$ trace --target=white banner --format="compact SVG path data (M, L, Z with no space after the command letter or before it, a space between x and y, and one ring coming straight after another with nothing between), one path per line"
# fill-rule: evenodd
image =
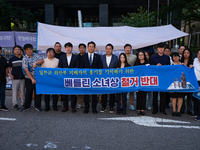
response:
M156 44L160 42L164 42L170 40L182 37L187 35L189 35L177 29L171 25L162 26L154 27L142 27L140 28L124 26L118 27L95 27L87 28L71 27L67 27L50 25L38 22L37 39L37 50L45 50L50 47L54 46L55 42L60 42L62 46L62 50L64 50L64 44L68 42L72 43L74 47L73 50L78 52L78 46L81 42L86 44L90 41L94 41L96 43L98 51L104 51L106 44L110 43L114 45L114 50L123 50L124 45L128 43L132 45L133 49L136 49Z

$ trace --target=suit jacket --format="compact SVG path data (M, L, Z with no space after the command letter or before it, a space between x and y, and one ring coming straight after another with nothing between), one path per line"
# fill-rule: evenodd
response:
M70 60L70 65L68 65L67 56L68 55L61 55L59 61L58 67L61 68L79 68L79 59L78 55L76 55L72 54L71 61Z
M93 62L92 60L92 65L90 66L89 58L88 57L88 53L87 53L83 55L82 55L81 59L81 63L80 68L102 68L102 66L101 59L99 54L94 53Z
M107 66L106 59L106 54L104 55L102 55L101 58L103 68L117 68L118 58L116 55L112 54L111 62L110 62L109 66Z

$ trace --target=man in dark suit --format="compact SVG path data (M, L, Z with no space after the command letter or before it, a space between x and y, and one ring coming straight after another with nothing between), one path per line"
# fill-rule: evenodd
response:
M89 42L87 46L88 48L88 53L87 53L83 55L82 55L80 68L88 68L95 69L102 68L102 65L100 55L99 55L95 53L94 53L96 45L93 41ZM85 109L83 113L86 114L89 112L89 106L90 108L89 99L89 95L84 95L84 97ZM97 103L97 95L92 95L92 112L95 114L97 114L97 109L96 111Z
M119 58L115 55L111 53L113 53L113 45L111 44L107 44L105 48L106 48L106 54L102 56L101 57L102 65L104 69L115 68L117 67L118 59ZM115 94L109 94L110 96L109 103L110 109L110 113L114 113L113 107L114 107L115 98ZM104 112L106 111L107 101L107 94L103 94L102 97L102 110L101 108L100 112Z
M61 55L59 61L58 67L61 68L79 68L79 59L78 55L76 55L72 54L73 45L69 42L65 44L66 55ZM64 112L68 111L68 95L62 95L63 99L63 104L64 108L63 108L62 112ZM77 98L76 100L76 95L71 95L71 105L73 114L75 112L76 112L75 106L76 108L76 104Z

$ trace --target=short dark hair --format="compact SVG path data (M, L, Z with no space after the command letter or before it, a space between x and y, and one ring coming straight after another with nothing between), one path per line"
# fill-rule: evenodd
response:
M59 44L60 46L62 45L58 42L57 42L53 45L56 46L54 45Z
M108 46L111 46L112 50L114 49L113 45L110 43L108 43L105 48Z
M54 48L48 48L46 51L47 54L49 51L53 51L55 55L55 51Z
M2 47L0 45L0 50L2 50Z
M160 48L164 48L164 43L162 42L157 44L157 49L159 47Z
M65 49L68 45L68 47L72 47L73 49L73 47L72 43L68 42L64 45Z
M125 44L124 47L125 50L125 47L130 46L132 50L132 46L129 44Z
M91 41L89 42L88 42L87 46L89 46L89 44L93 44L95 48L96 46L95 42Z
M80 48L82 45L85 49L86 47L87 46L83 43L80 43L78 47Z
M174 56L179 56L180 57L179 53L175 52L172 54L172 58Z
M33 46L30 44L25 44L23 48L25 50L28 48L32 48L33 50Z
M169 49L171 52L171 48L169 47L167 47L163 50Z

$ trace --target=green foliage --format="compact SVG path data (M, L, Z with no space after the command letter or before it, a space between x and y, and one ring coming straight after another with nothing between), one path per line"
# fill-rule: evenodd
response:
M11 6L13 5L4 1L0 1L0 22L1 30L8 31L6 30L11 30L11 22L15 24L16 27L20 21L21 24L23 24L24 21L29 24L30 23L32 22L37 23L35 22L40 21L44 13L44 10L39 9L39 10L33 12L29 9L26 9L22 7L16 6Z
M137 9L138 11L138 13L128 13L127 12L128 16L124 16L122 15L123 20L122 21L125 25L129 26L138 27L145 27L152 26L156 24L155 15L155 13L154 12L150 12L148 15L148 11L144 9L141 7Z

